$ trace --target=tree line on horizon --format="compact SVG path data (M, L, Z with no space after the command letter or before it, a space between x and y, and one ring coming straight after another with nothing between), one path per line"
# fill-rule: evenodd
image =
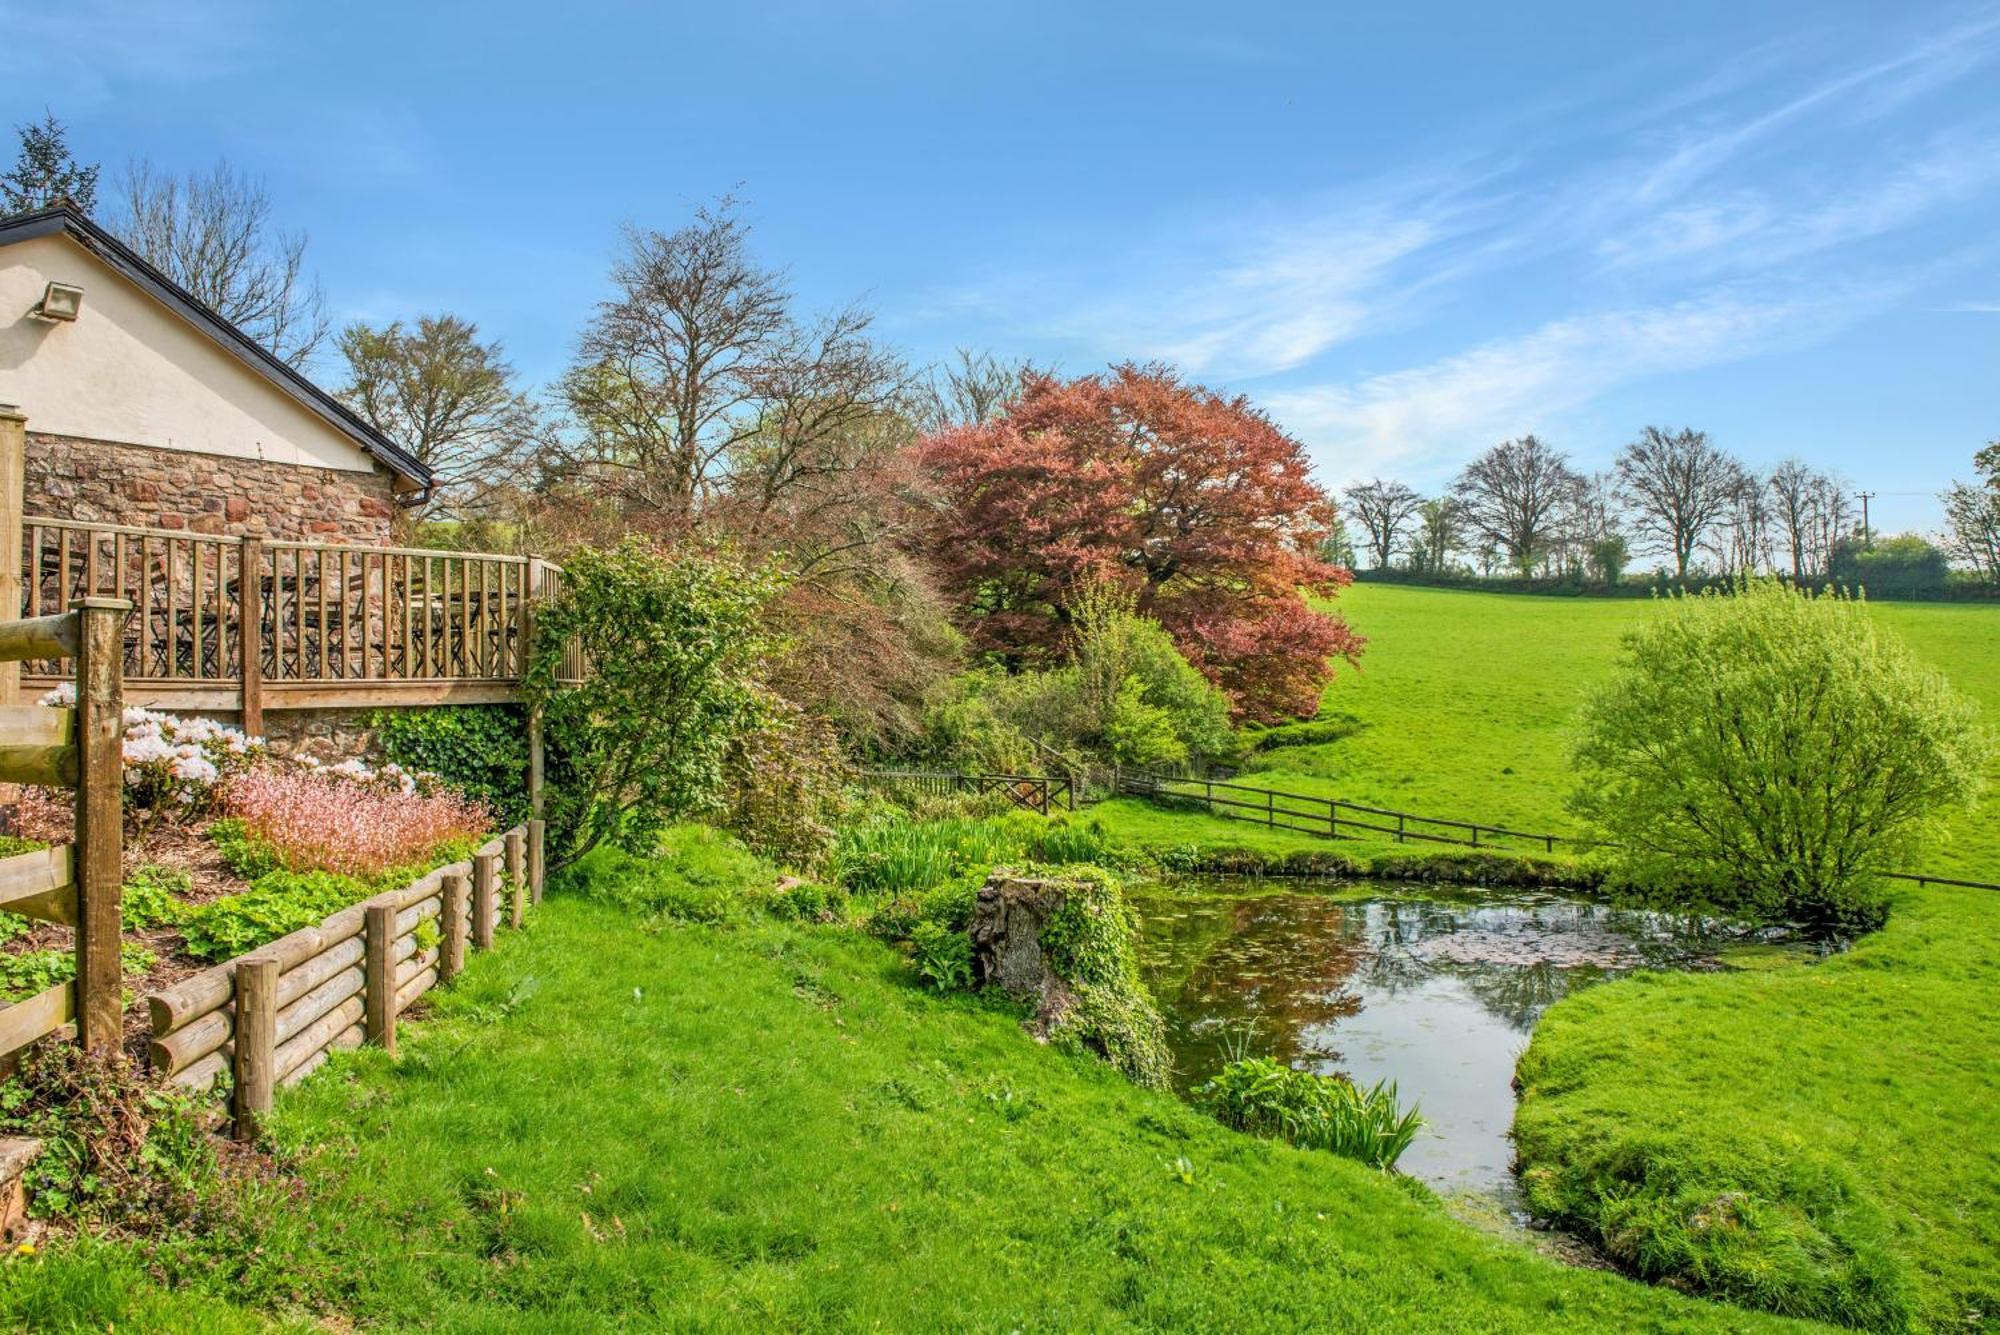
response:
M1355 569L1404 571L1416 577L1583 581L1616 587L1640 552L1659 557L1659 571L1679 581L1778 573L1798 583L1867 584L1872 578L1904 592L1945 585L1951 560L1963 562L1978 582L2000 583L2000 442L1975 456L1979 482L1956 482L1942 496L1950 531L1943 548L1911 533L1879 539L1868 528L1852 487L1839 475L1791 457L1762 472L1715 445L1704 431L1647 426L1619 452L1609 470L1586 473L1573 465L1568 455L1531 434L1501 443L1471 461L1447 488L1429 497L1400 480L1379 478L1352 484L1342 493L1343 511L1361 531L1337 533L1329 558Z

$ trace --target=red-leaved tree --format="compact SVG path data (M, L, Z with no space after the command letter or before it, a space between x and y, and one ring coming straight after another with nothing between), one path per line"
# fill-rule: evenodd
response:
M1128 365L1071 381L1030 373L1017 400L998 419L939 432L919 442L920 456L936 478L941 500L930 535L929 548L975 647L1021 662L1043 661L1059 650L1067 629L1063 609L1081 586L1108 579L1134 589L1142 611L1159 619L1188 657L1232 696L1241 715L1260 722L1313 714L1336 657L1356 662L1363 642L1340 617L1312 609L1307 596L1332 597L1352 576L1316 555L1334 520L1332 501L1312 480L1303 448L1242 397L1228 398L1182 381L1167 367Z

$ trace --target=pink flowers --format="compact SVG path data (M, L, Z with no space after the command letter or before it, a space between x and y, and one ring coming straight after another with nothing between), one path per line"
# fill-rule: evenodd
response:
M355 776L261 766L232 780L222 800L228 814L242 819L249 833L272 846L285 866L294 870L322 869L366 878L425 860L443 843L480 837L490 829L490 816L483 806L449 790L404 792L398 784L357 782Z

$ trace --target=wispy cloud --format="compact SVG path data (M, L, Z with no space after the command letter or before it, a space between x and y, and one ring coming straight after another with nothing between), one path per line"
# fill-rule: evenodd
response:
M125 84L193 84L224 77L261 43L265 17L253 6L222 0L188 0L170 5L131 5L109 0L67 0L55 5L42 0L0 0L0 32L5 32L9 67L16 72L61 69L64 81L59 97L64 107L73 109L113 99Z
M1613 387L1640 377L1713 365L1821 334L1865 309L1872 294L1853 293L1838 299L1760 301L1723 293L1668 305L1605 312L1551 321L1522 335L1499 338L1425 365L1342 383L1264 394L1261 399L1283 425L1306 441L1330 478L1403 470L1423 475L1506 437L1550 429L1563 415Z

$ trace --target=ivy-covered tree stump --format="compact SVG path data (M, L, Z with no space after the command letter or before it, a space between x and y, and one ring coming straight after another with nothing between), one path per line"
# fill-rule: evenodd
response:
M1037 1038L1065 1050L1086 1051L1102 1057L1139 1084L1163 1088L1170 1067L1163 1020L1137 974L1134 921L1115 877L1095 867L1066 867L1031 873L997 869L978 891L968 928L975 985L997 988L1035 1008L1025 1027Z

